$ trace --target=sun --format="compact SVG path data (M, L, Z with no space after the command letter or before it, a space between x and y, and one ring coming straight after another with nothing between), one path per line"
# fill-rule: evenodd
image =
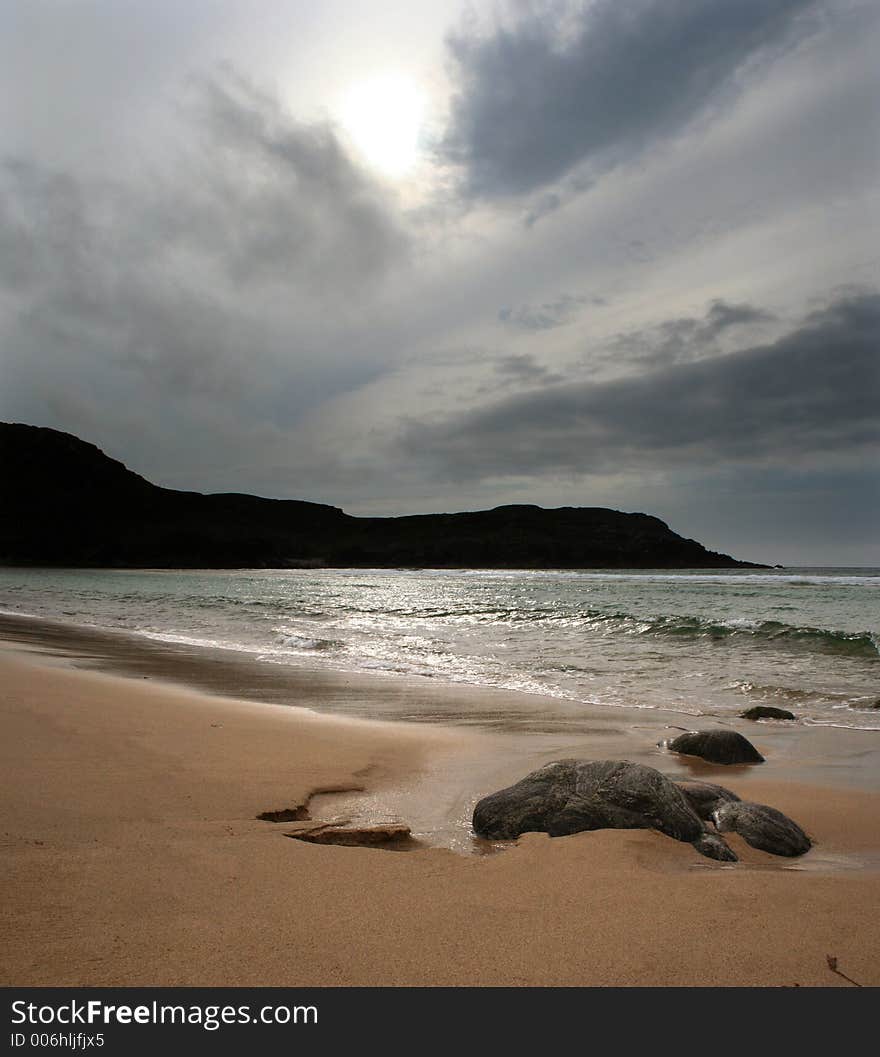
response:
M425 111L425 97L417 82L403 74L387 73L357 83L350 88L342 99L339 116L342 128L367 163L387 176L396 179L404 176L418 163L420 152L420 139Z

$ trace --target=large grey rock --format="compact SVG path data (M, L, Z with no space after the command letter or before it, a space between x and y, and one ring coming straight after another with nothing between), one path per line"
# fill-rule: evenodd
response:
M762 719L796 720L796 716L788 710L774 706L756 705L740 713L740 718L743 718L756 721Z
M803 854L811 848L811 841L797 824L778 810L765 805L744 801L729 801L720 805L713 813L713 820L719 832L736 832L752 846L776 855L792 857Z
M668 749L678 753L700 757L709 761L722 764L753 763L764 762L764 758L746 738L733 730L709 730L683 733L666 744Z
M712 820L713 812L724 803L741 799L736 794L722 786L693 779L676 779L674 783L682 792L697 815L705 821Z
M554 837L585 831L609 828L617 829L652 828L683 842L694 843L698 850L715 858L726 858L724 841L716 835L706 841L706 827L679 788L657 770L636 763L616 761L588 761L569 759L552 763L530 774L512 786L489 795L478 802L473 813L473 828L478 835L495 840L514 839L527 831L545 832ZM733 851L727 849L730 858L736 859Z

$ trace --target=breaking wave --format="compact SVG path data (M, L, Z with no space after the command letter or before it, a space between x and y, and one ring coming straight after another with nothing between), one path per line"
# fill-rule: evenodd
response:
M288 649L296 651L322 651L335 649L341 644L337 641L300 635L281 629L276 629L279 634L279 644Z
M841 630L792 625L774 620L754 621L742 620L719 622L693 616L656 616L641 618L617 612L616 614L593 614L593 622L606 624L611 629L641 635L673 636L687 638L725 639L734 637L751 639L757 643L811 648L824 652L864 658L880 658L880 647L876 638L869 632L846 632Z

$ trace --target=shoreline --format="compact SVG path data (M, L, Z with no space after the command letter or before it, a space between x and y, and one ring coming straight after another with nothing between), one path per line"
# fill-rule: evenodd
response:
M880 729L800 720L796 722L754 721L718 714L695 715L691 711L656 707L640 708L572 701L524 690L429 678L411 673L355 670L262 660L258 654L219 646L214 647L156 639L126 629L102 627L24 614L0 613L0 641L67 666L133 679L157 681L165 685L261 704L295 705L307 698L315 710L327 715L431 727L445 727L505 743L500 751L513 757L512 768L499 775L512 780L560 755L580 755L582 745L599 737L604 758L621 755L679 776L699 777L708 766L702 761L658 750L658 742L683 731L707 727L734 728L763 750L769 765L738 770L741 779L771 775L779 780L880 793L880 740Z
M2 652L3 743L4 959L2 983L9 985L505 985L852 986L828 971L825 954L837 956L842 970L863 985L880 984L880 926L874 913L880 893L880 798L876 791L804 781L805 767L713 768L710 779L777 807L804 825L818 843L802 860L781 861L731 839L742 859L734 868L699 858L693 849L652 831L599 831L557 839L531 833L498 855L466 855L427 845L403 856L374 849L315 845L285 838L295 826L256 820L258 813L293 807L324 786L367 786L366 792L326 798L335 810L347 810L346 796L404 819L418 796L452 796L441 810L465 819L479 789L460 787L474 778L495 789L505 764L496 754L529 737L421 723L391 723L323 713L312 706L324 699L386 693L395 681L400 693L454 694L465 705L481 696L471 687L417 687L391 678L322 680L301 671L294 707L235 700L162 681L78 670L56 656ZM599 727L579 738L604 759L606 746L632 743L633 735ZM688 766L652 749L653 765L667 772Z
M742 797L774 804L778 785L880 795L880 741L853 729L801 724L702 719L672 710L639 710L579 704L568 721L560 720L558 699L520 691L453 683L389 672L353 672L268 663L238 651L156 641L121 629L107 629L39 618L0 615L0 650L5 638L14 649L26 649L37 662L229 701L234 698L240 706L309 712L326 718L395 728L407 738L446 739L458 749L377 790L367 788L320 798L320 818L343 816L366 827L390 820L406 822L419 842L468 854L484 847L469 831L473 806L480 797L513 783L531 771L559 758L626 759L659 769L671 778L702 778L733 786ZM735 728L756 744L768 761L758 766L719 767L662 749L662 741L699 724Z
M132 570L108 570L94 580L81 570L45 571L31 578L9 574L4 580L9 620L60 621L69 635L86 630L116 637L116 655L123 635L178 659L200 653L222 663L261 669L258 691L244 694L260 700L290 668L446 684L507 693L491 724L522 729L536 710L546 713L528 730L543 731L553 710L543 704L554 699L556 729L570 729L578 716L600 707L603 715L654 714L655 720L690 727L699 722L735 722L749 705L774 704L792 709L804 725L860 729L869 737L880 730L880 714L872 709L876 692L874 613L865 609L876 590L864 592L862 579L830 578L852 602L853 616L842 621L833 603L837 593L782 585L739 588L739 577L687 577L684 592L666 583L679 577L596 574L597 583L558 576L523 585L482 571L476 581L396 574L360 579L357 569L343 576L282 575L167 571L171 579ZM373 698L363 715L417 719L407 707L395 715ZM510 707L511 694L540 700L534 709ZM209 689L195 664L183 677ZM780 610L799 612L779 623ZM214 686L230 693L226 678Z

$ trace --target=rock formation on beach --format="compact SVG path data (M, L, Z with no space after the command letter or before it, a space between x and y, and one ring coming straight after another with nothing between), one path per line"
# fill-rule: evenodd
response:
M767 706L759 705L748 709L740 714L740 718L743 718L756 721L762 719L796 720L797 717L790 711L773 706Z
M805 853L811 846L810 840L797 824L779 811L766 805L738 800L721 803L713 813L712 818L719 832L738 832L750 845L773 854L794 857Z
M527 832L543 832L555 837L599 829L655 829L679 841L691 843L700 854L723 861L737 861L737 856L720 834L735 831L756 848L781 856L796 856L808 851L812 843L796 823L771 807L744 802L726 788L703 782L674 782L654 768L626 761L595 761L567 759L548 764L509 787L486 796L477 803L472 817L475 834L491 840L512 840Z
M377 518L352 517L336 507L303 501L260 498L242 494L204 494L171 490L153 485L95 447L71 435L47 428L0 422L0 563L80 566L224 568L239 567L640 568L708 568L755 567L681 537L656 517L601 508L564 508L549 510L527 504L473 512Z
M745 763L763 763L764 758L747 739L737 732L730 730L712 730L687 732L669 741L665 746L671 751L682 754L700 757L708 761L727 765Z
M512 839L530 830L561 836L585 830L608 828L654 828L678 840L691 842L700 838L704 827L682 793L660 771L638 764L626 762L566 759L549 764L523 778L513 786L485 797L476 806L473 817L474 829L479 835L492 839Z
M356 847L376 847L391 850L407 850L418 846L418 842L412 837L410 827L402 823L382 823L371 825L354 825L347 822L309 822L285 834L289 837L309 843Z
M714 812L723 804L728 802L739 801L738 795L722 786L694 779L677 779L674 783L679 790L684 794L690 805L702 820L711 820Z

